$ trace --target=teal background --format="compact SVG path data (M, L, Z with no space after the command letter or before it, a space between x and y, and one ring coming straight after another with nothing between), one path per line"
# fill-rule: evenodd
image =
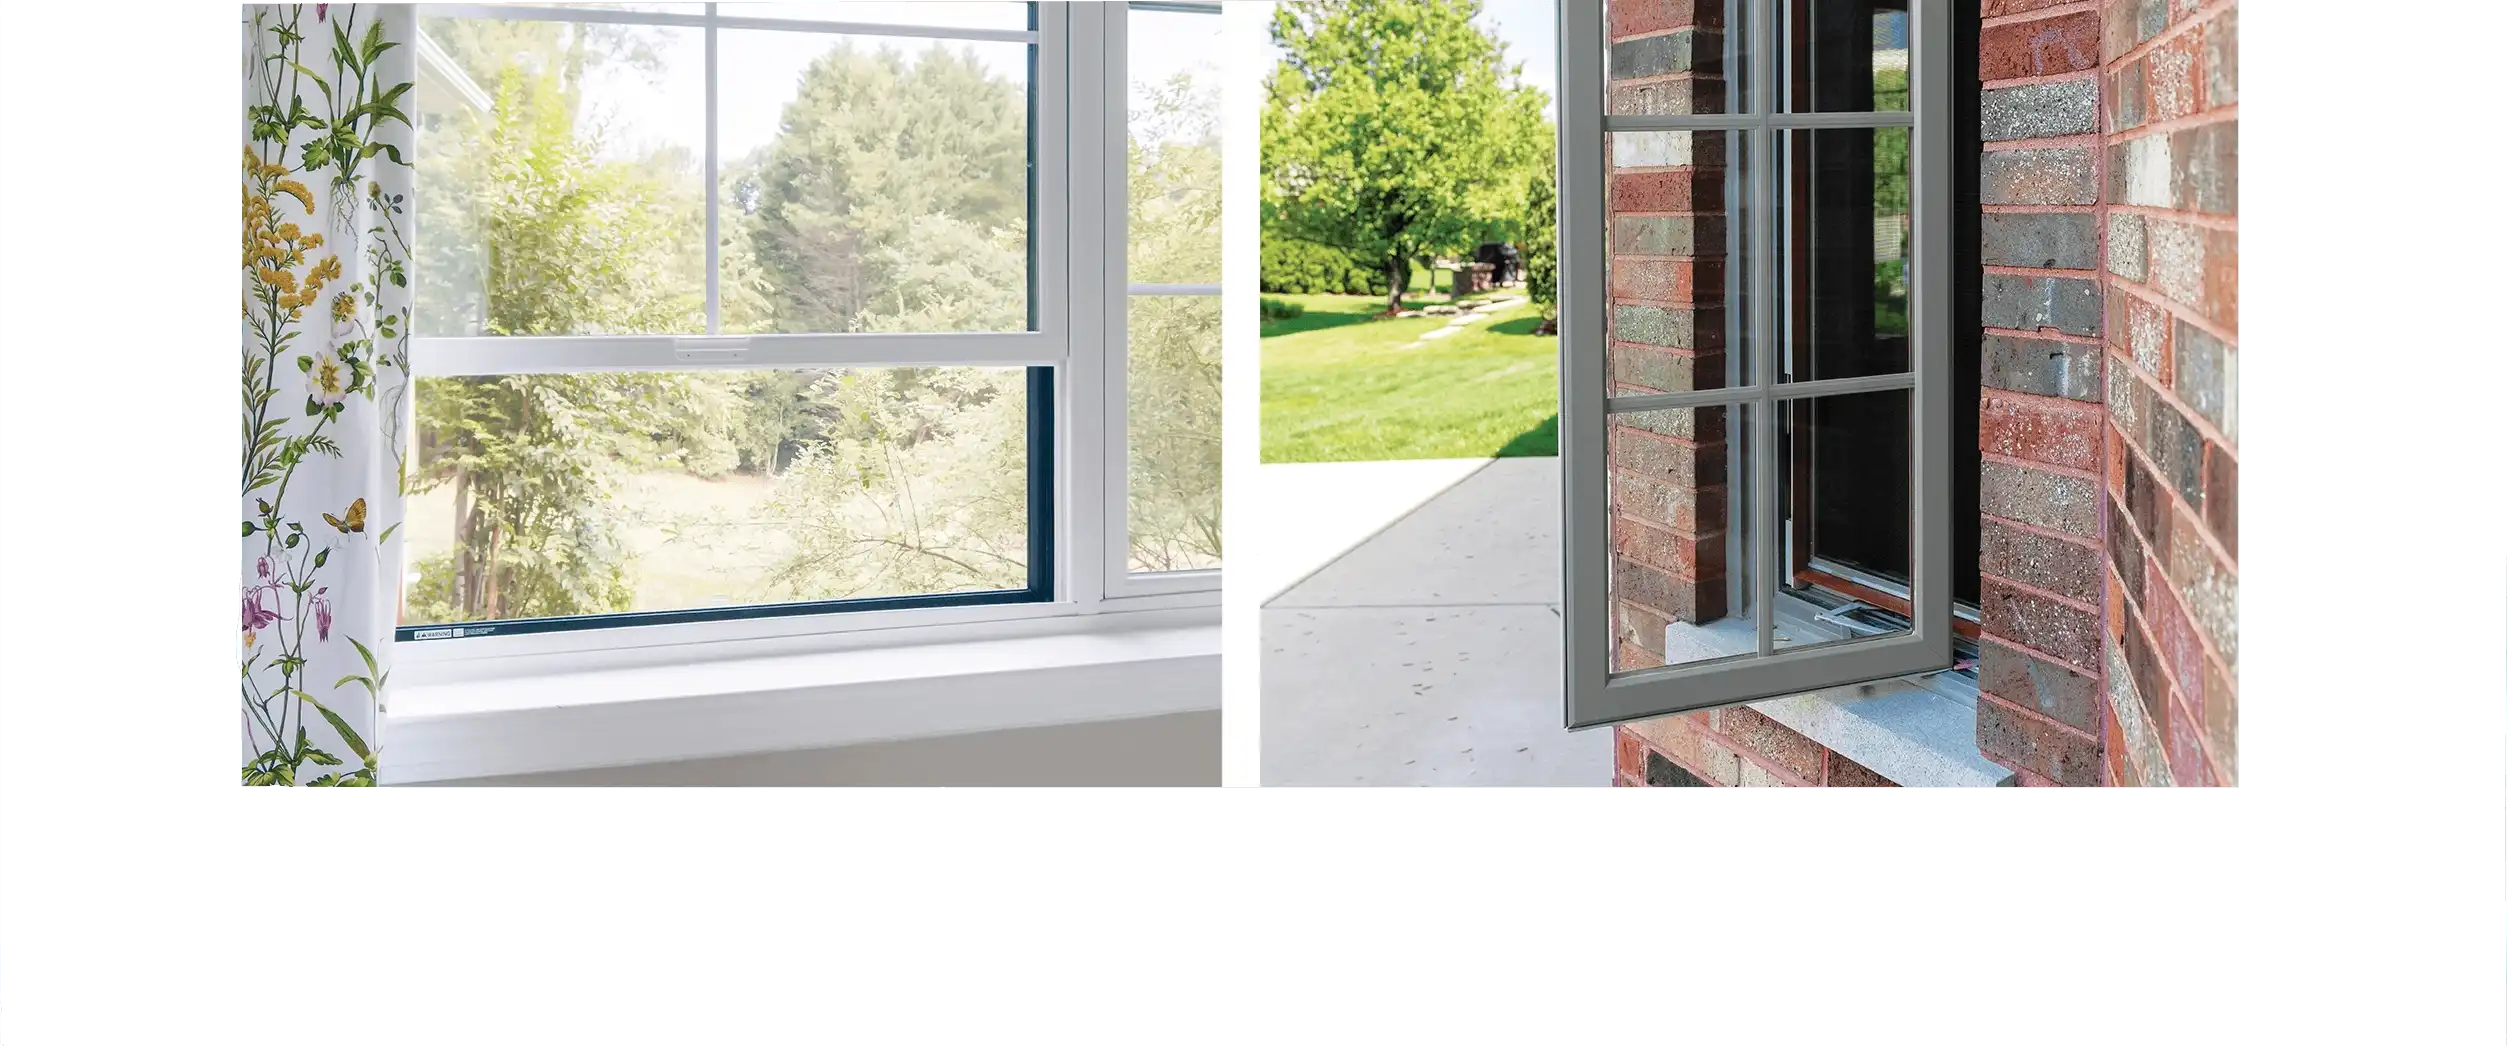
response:
M2494 1041L2502 1014L2499 865L2499 553L2507 544L2507 363L2493 314L2507 280L2499 255L2503 5L2446 5L2444 19L2324 0L2246 4L2246 582L2245 791L2236 795L804 795L237 795L224 575L233 563L233 265L236 261L233 4L17 3L10 24L10 633L11 1017L20 1041L350 1041L354 1043L876 1041L1607 1041L1615 1035L1766 1041Z

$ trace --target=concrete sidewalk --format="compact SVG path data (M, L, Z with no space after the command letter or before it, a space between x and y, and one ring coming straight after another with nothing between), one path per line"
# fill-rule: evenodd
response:
M1555 457L1493 460L1265 605L1262 615L1264 785L1608 785L1612 774L1611 731L1568 733L1561 725L1559 474Z
M1388 461L1266 464L1259 466L1252 499L1257 522L1248 532L1262 535L1262 556L1249 558L1250 572L1241 579L1232 574L1229 585L1250 584L1259 600L1270 601L1488 464L1487 458Z

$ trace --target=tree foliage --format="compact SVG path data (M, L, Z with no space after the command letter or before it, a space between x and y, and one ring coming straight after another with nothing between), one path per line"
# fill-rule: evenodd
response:
M1398 309L1412 259L1464 253L1493 227L1510 227L1521 219L1528 177L1544 150L1543 92L1518 82L1519 66L1505 62L1504 45L1470 23L1482 6L1475 0L1290 0L1276 11L1271 35L1284 56L1268 77L1262 127L1265 236L1303 240L1349 251L1385 269L1391 309Z
M1142 296L1129 299L1127 344L1130 565L1136 570L1159 571L1216 567L1220 561L1221 394L1220 311L1218 298ZM1141 283L1217 283L1220 271L1221 156L1216 85L1196 84L1181 75L1166 84L1143 84L1129 117L1132 130L1127 151L1129 280Z

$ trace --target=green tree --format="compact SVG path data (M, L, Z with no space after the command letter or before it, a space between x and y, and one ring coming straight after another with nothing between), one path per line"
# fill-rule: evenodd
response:
M420 295L420 331L506 335L702 330L701 238L701 202L685 150L660 151L632 159L606 158L595 115L583 112L581 85L585 70L609 61L639 61L632 39L560 23L445 23L447 51L493 93L486 111L448 104L431 107L450 122L430 134L420 196L427 208L418 264L436 293ZM719 471L732 459L730 427L738 405L722 380L700 375L596 374L421 379L418 397L418 460L408 480L411 494L451 487L454 548L420 563L408 611L417 620L453 621L604 612L630 608L635 590L620 534L618 487L635 468L669 467Z
M1142 297L1128 301L1127 400L1130 565L1136 570L1163 571L1216 567L1221 559L1221 310L1215 297ZM1128 273L1134 283L1216 283L1220 269L1221 154L1216 90L1180 74L1168 83L1139 85L1128 120Z
M739 167L725 194L737 216L728 238L748 256L736 263L755 315L726 311L727 330L821 333L873 330L1014 330L1026 327L1027 130L1025 96L1017 85L987 72L971 50L934 45L916 56L845 42L808 66L782 116L780 135Z
M1553 170L1539 169L1529 183L1523 233L1519 247L1522 258L1527 295L1540 310L1542 321L1537 333L1552 334L1556 331L1557 308L1556 204Z
M842 43L808 66L781 115L781 135L723 171L725 330L804 333L1019 330L1028 326L1026 99L1021 86L987 71L972 52L936 44L914 54ZM1026 582L1026 385L1022 369L955 367L786 372L752 377L738 439L743 465L782 465L772 496L754 518L708 520L691 530L705 541L769 541L776 550L770 585L783 598L834 598L1018 587Z
M1268 78L1262 137L1264 233L1345 249L1382 265L1388 276L1388 311L1398 310L1413 260L1466 251L1484 228L1520 219L1528 175L1536 161L1545 95L1519 81L1519 67L1505 62L1504 45L1470 23L1481 7L1477 0L1293 0L1279 5L1271 33L1284 56Z

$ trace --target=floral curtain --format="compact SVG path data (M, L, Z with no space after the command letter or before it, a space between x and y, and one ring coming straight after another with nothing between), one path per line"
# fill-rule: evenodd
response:
M413 83L413 9L404 5L245 6L242 231L241 607L240 655L245 784L375 785L401 573L398 535L409 418L409 285L411 124L403 108Z

